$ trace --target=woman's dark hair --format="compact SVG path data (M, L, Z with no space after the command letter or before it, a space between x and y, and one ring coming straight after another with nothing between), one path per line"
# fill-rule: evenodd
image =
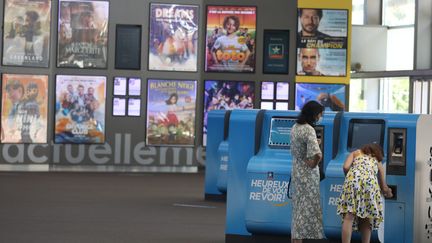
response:
M383 159L383 150L380 145L372 143L364 145L363 145L360 150L365 154L376 158L378 161L382 161Z
M174 96L176 99L176 103L178 101L178 97L177 93L174 93L170 94L169 98L164 102L169 105L174 103L171 103L171 100Z
M325 108L321 104L316 101L312 100L312 101L307 102L303 107L300 114L299 115L297 121L297 123L302 124L308 123L309 125L314 126L316 121L317 116L324 111Z

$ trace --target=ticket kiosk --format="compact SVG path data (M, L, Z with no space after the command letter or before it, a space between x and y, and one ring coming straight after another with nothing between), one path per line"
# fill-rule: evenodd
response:
M344 113L341 119L339 149L337 155L328 165L325 171L326 177L322 182L321 193L325 195L323 209L325 235L329 238L341 239L341 219L336 213L338 198L342 189L344 178L342 167L346 157L352 151L368 143L376 143L382 145L385 155L386 181L393 191L394 197L385 200L384 223L379 231L373 234L373 240L383 242L414 242L422 243L431 242L432 238L432 127L432 119L431 115L393 114L348 113Z
M226 242L236 242L241 239L252 240L260 240L260 242L286 242L290 233L291 219L291 200L288 196L288 189L291 173L291 158L289 137L291 128L294 124L298 115L298 111L280 111L234 110L231 115L229 130L229 158L230 163L228 172ZM318 138L322 140L321 149L324 154L324 161L321 165L321 172L336 153L337 149L338 125L339 113L328 112L324 114L323 121L315 127Z
M220 173L221 167L227 168L227 161L223 161L221 164L221 150L225 149L227 150L228 145L227 138L229 122L230 111L222 110L213 110L208 113L208 126L207 137L206 156L205 179L205 200L225 200L225 192L218 189L218 178ZM225 157L222 159L227 160Z
M261 132L260 146L256 154L249 161L247 169L248 177L248 196L247 200L245 217L247 230L254 234L276 234L289 235L291 232L291 209L290 187L292 164L292 158L290 148L290 136L291 128L296 122L299 112L293 111L265 111ZM323 160L320 166L321 178L325 178L324 170L327 164L336 153L337 149L339 114L332 112L326 112L321 123L315 126L317 138L321 141L320 146L323 153Z

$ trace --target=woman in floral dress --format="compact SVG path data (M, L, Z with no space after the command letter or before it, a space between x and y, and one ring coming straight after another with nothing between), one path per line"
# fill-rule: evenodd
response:
M320 239L324 238L322 219L322 212L320 200L320 190L319 185L320 179L318 163L321 161L322 155L316 135L316 133L313 127L320 119L325 108L316 101L310 101L304 105L296 123L292 128L291 133L291 150L293 161L292 177L293 191L293 212L291 232L291 238L293 243L301 243L303 239Z
M383 221L383 206L381 192L382 191L385 197L392 197L392 191L387 185L384 179L384 170L381 162L383 158L382 148L376 144L365 144L362 148L351 153L347 158L343 167L345 175L346 175L343 190L340 196L337 209L337 213L341 215L343 219L342 234L342 242L347 243L351 241L352 230L359 229L362 237L362 242L369 242L372 230L377 230L379 226Z

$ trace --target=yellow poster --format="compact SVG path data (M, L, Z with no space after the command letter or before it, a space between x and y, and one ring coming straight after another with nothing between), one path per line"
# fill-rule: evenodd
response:
M324 1L306 0L299 0L297 15L298 19L296 47L297 60L296 65L296 82L327 83L349 84L350 76L350 70L349 65L350 61L351 29L351 20L352 0L328 0Z

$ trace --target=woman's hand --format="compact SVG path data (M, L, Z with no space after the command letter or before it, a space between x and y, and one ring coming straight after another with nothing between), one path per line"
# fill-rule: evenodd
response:
M383 194L385 198L392 198L393 196L391 188L389 188L388 186L383 189Z

